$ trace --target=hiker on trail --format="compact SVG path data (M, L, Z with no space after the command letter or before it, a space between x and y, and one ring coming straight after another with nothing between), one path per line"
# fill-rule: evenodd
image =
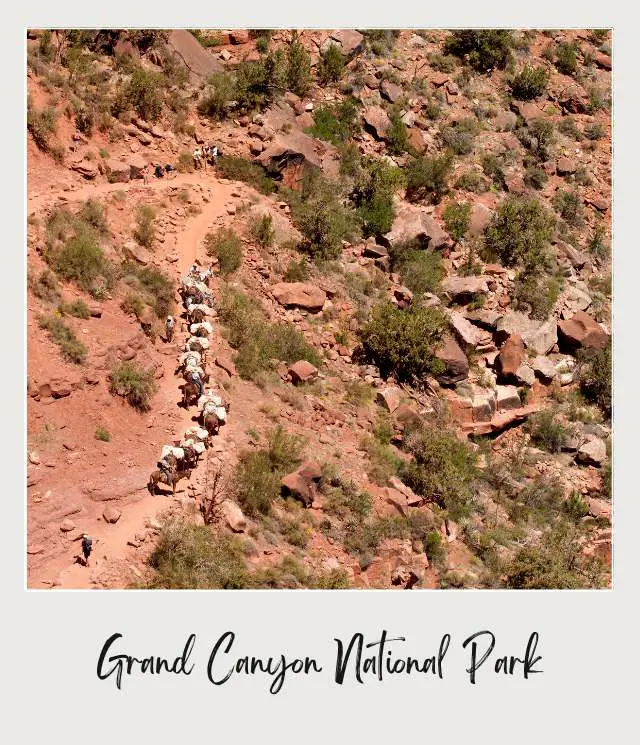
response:
M165 325L165 337L167 342L171 342L173 338L174 331L175 325L175 320L173 316L169 315L166 320Z
M146 186L149 182L149 165L145 165L143 169L142 168L143 182Z
M88 565L88 561L92 550L92 540L86 533L82 535L82 541L81 546L84 559L85 565Z
M172 469L170 465L166 459L166 456L158 461L157 466L170 480L172 473Z
M164 170L161 165L157 164L155 167L154 173L157 178L162 178L164 175Z
M172 178L176 176L176 172L172 164L166 164L164 169L166 174L168 178Z
M203 162L202 153L201 149L198 147L193 151L194 168L197 169L201 167Z
M213 145L209 148L211 156L213 165L215 165L217 161L218 153L218 149L216 145Z

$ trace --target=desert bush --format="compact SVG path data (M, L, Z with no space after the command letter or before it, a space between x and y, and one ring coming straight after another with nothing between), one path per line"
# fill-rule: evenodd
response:
M49 269L46 268L38 275L32 272L28 272L28 287L36 297L47 302L55 302L60 296L56 275Z
M58 306L58 311L62 316L69 315L83 319L87 319L91 317L91 313L89 307L84 300L80 298L70 303L60 303Z
M63 358L67 361L77 365L85 363L87 352L86 348L77 338L72 329L67 326L59 316L53 315L41 316L38 320L40 328L45 329L48 333L51 340L58 345Z
M601 123L595 122L590 124L585 127L584 134L588 139L593 141L601 139L604 136L605 132L604 126Z
M301 97L306 94L311 84L311 58L309 54L295 36L289 45L287 52L287 83L289 90Z
M479 125L476 119L469 117L460 120L453 125L448 125L442 128L440 132L440 136L444 145L449 148L458 155L464 155L472 153L474 137L479 133Z
M240 266L242 262L242 242L235 232L230 228L220 228L214 233L208 233L205 237L204 243L207 254L212 257L217 258L220 274L225 277L237 270Z
M273 245L275 237L275 232L273 228L273 219L271 214L267 213L254 219L250 225L250 231L253 238L259 246L265 249Z
M152 247L155 239L155 218L156 214L154 208L149 205L139 205L136 216L136 227L133 233L135 240L141 245L149 249Z
M235 497L243 510L250 516L270 514L272 502L280 495L280 482L283 475L291 471L300 463L303 441L297 436L287 434L281 426L277 426L268 434L266 447L245 453L241 456L232 480Z
M495 186L502 190L506 189L506 178L504 168L504 158L492 153L488 153L483 156L481 163L482 163L483 173L491 179Z
M527 148L533 157L540 161L544 161L548 159L550 155L550 148L555 139L554 134L553 123L542 118L536 118L526 127L520 128L517 132L518 137L523 146Z
M60 249L48 251L47 259L57 274L66 280L76 282L80 288L86 291L93 291L97 279L108 271L107 262L94 232L76 224L74 234L64 244Z
M546 409L531 416L527 422L525 427L526 431L530 434L532 443L536 446L552 453L560 452L567 440L569 435L569 431L567 427L558 420L557 412L551 409Z
M515 589L574 589L600 587L604 585L604 568L600 560L584 557L580 531L564 523L560 523L543 533L539 541L521 548L507 566L505 574L505 586Z
M402 281L411 291L417 294L436 291L445 273L440 252L420 247L414 242L396 244L391 247L390 254L393 271L399 273Z
M561 282L559 277L554 275L548 275L539 268L520 273L516 279L514 290L514 298L518 306L524 303L529 306L531 317L540 320L547 319L557 300L561 289Z
M272 179L267 175L264 169L258 164L239 157L229 156L222 156L218 158L217 167L223 177L232 180L237 180L242 181L253 187L262 194L270 194L276 189Z
M128 293L127 294L120 303L120 307L124 313L135 316L137 318L141 317L145 308L145 302L137 293Z
M203 95L198 102L197 109L199 114L221 122L228 116L231 102L234 98L234 81L232 75L227 72L214 73L209 79L207 87Z
M583 212L582 201L578 193L574 191L570 191L558 190L555 195L553 201L554 208L567 223L572 226L579 227L583 224Z
M172 310L174 303L174 281L160 269L150 266L142 268L132 263L125 263L122 268L123 274L136 278L140 288L144 293L144 301L152 307L158 318L165 318Z
M424 200L428 198L437 203L449 191L448 181L453 169L453 157L449 154L432 157L425 156L413 159L406 168L407 186L406 196L411 201Z
M319 106L314 112L314 125L310 129L310 133L315 137L328 141L335 145L347 142L360 130L360 124L357 117L359 104L357 100L349 97L336 104Z
M318 68L318 74L320 83L324 85L337 82L341 78L345 68L346 60L345 56L341 53L339 47L335 44L331 43L324 52L322 52Z
M532 165L525 170L524 181L526 185L537 190L541 190L545 185L548 179L546 172L538 166Z
M508 62L513 41L512 32L507 30L491 29L493 30L460 30L452 31L445 43L444 50L446 54L451 54L461 58L467 58L470 65L477 70L485 72L495 68L504 68Z
M558 124L558 130L562 133L572 138L577 141L583 140L583 135L577 126L575 119L570 116L564 116Z
M56 131L56 120L57 116L55 107L50 106L42 110L37 110L32 104L30 99L28 99L27 110L27 129L31 134L37 147L44 152L51 152L51 146L50 138Z
M124 88L123 95L126 102L142 119L153 122L158 121L162 112L164 83L162 75L137 67L134 71L129 81Z
M357 407L365 406L373 402L374 395L373 389L370 384L359 381L350 381L345 384L345 388L344 397L347 402Z
M110 383L109 387L111 394L123 397L132 407L144 412L150 408L150 400L158 388L154 376L153 371L141 369L135 362L123 361L114 367L110 374Z
M95 432L95 438L100 441L107 442L111 442L111 435L108 430L102 427L98 427Z
M361 31L366 41L367 45L373 54L380 56L385 56L391 54L395 45L400 31L388 29L367 29Z
M476 171L467 171L460 176L456 182L455 187L459 189L472 192L477 194L486 192L489 187L488 182Z
M272 359L281 360L289 363L304 359L318 367L322 363L316 351L306 340L302 333L291 324L269 323L260 307L239 291L226 289L223 293L218 311L221 320L228 329L229 342L237 350L236 363L239 374L246 379L254 379L262 371L269 369Z
M508 81L514 98L521 100L530 100L539 96L544 92L549 77L547 70L543 67L535 67L526 65Z
M452 55L432 54L429 58L429 63L432 68L437 71L446 73L450 73L454 71L456 66L456 58Z
M585 397L597 404L606 416L610 418L612 411L612 374L611 341L605 348L597 351L586 357L580 372L580 386Z
M349 198L355 208L362 225L363 234L367 237L371 235L379 236L388 232L391 228L395 214L393 202L393 197L396 190L404 185L404 175L400 169L382 160L374 158L358 158L353 163L350 170L351 184L349 190Z
M413 152L413 149L409 141L407 125L403 122L398 110L393 110L389 118L389 124L385 137L388 151L392 154L399 155L405 152Z
M340 193L336 191L336 185L326 179L316 171L310 171L304 176L301 197L292 203L292 217L295 225L304 237L303 250L315 260L319 261L335 259L340 256L342 249L342 241L347 240L356 234L356 216L343 202Z
M454 245L464 238L469 226L471 211L471 205L465 201L461 203L453 202L448 204L443 213L443 218L447 232L454 241Z
M286 270L283 276L283 280L287 282L304 282L309 278L310 274L307 261L304 258L299 261L292 260L288 265Z
M598 223L595 227L587 246L591 254L601 261L607 260L610 252L610 248L606 239L606 234L602 224Z
M520 264L526 267L538 267L546 261L547 247L553 233L554 221L543 206L536 198L528 197L509 196L501 203L491 223L487 226L484 236L484 251L488 257L498 258L504 264L508 266Z
M385 377L392 373L402 380L419 380L428 373L441 374L444 370L443 363L433 354L447 325L442 313L436 309L413 306L406 310L401 310L388 301L379 304L373 308L369 320L362 330L361 337L364 351L378 366Z
M194 171L194 167L193 158L192 154L186 151L184 151L179 154L178 162L176 167L179 172L184 173L190 173Z
M154 571L146 587L153 589L240 589L250 586L251 582L240 541L234 536L214 535L209 526L195 524L184 518L171 518L164 523L157 544L149 558L149 565Z
M575 75L577 72L577 54L578 48L574 43L562 42L556 47L555 54L555 65L559 72L568 75Z
M88 199L82 206L77 215L79 219L90 226L99 234L108 234L108 228L106 220L104 207L95 199Z

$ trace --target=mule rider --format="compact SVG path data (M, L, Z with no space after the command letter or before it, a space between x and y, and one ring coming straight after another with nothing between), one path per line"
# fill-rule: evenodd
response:
M195 384L198 389L198 397L202 396L204 392L204 383L198 370L192 369L190 375L192 384Z
M157 465L160 470L165 476L167 480L167 483L172 484L172 470L170 465L166 459L166 457L164 457L158 461Z
M169 315L166 320L165 325L165 336L167 341L170 342L172 341L174 332L175 324L175 320L173 316Z

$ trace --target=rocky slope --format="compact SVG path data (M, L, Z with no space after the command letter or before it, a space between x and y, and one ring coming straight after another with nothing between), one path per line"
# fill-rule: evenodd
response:
M610 433L610 350L611 52L605 31L499 32L488 40L476 32L236 31L213 32L28 32L28 572L32 587L220 586L225 587L606 587L611 563ZM206 371L231 402L229 418L190 480L181 482L175 496L151 496L145 487L163 444L180 440L195 411L181 409L176 360L187 333L183 320L172 344L162 340L164 316L182 311L175 289L195 259L213 266L214 330ZM114 382L124 361L148 384L148 394L133 406ZM222 155L215 164L194 171L191 152L202 143L216 143ZM93 535L96 548L88 568L74 561L83 531ZM170 163L177 169L165 177L143 176L147 165Z

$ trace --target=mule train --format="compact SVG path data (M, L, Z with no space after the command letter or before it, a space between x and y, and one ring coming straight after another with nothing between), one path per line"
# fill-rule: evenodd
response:
M211 344L210 339L215 330L211 320L215 317L213 294L208 285L213 271L194 262L186 276L182 278L179 291L184 307L183 315L189 335L181 351L175 373L183 378L181 406L187 410L192 404L198 407L197 425L188 428L181 441L163 446L160 459L151 475L147 486L152 495L160 493L159 486L166 486L175 494L177 484L183 479L189 480L201 457L210 444L210 438L218 434L221 427L226 423L231 404L225 393L208 388L210 377L206 370L207 354ZM165 327L165 339L169 344L173 339L177 320L169 315Z

